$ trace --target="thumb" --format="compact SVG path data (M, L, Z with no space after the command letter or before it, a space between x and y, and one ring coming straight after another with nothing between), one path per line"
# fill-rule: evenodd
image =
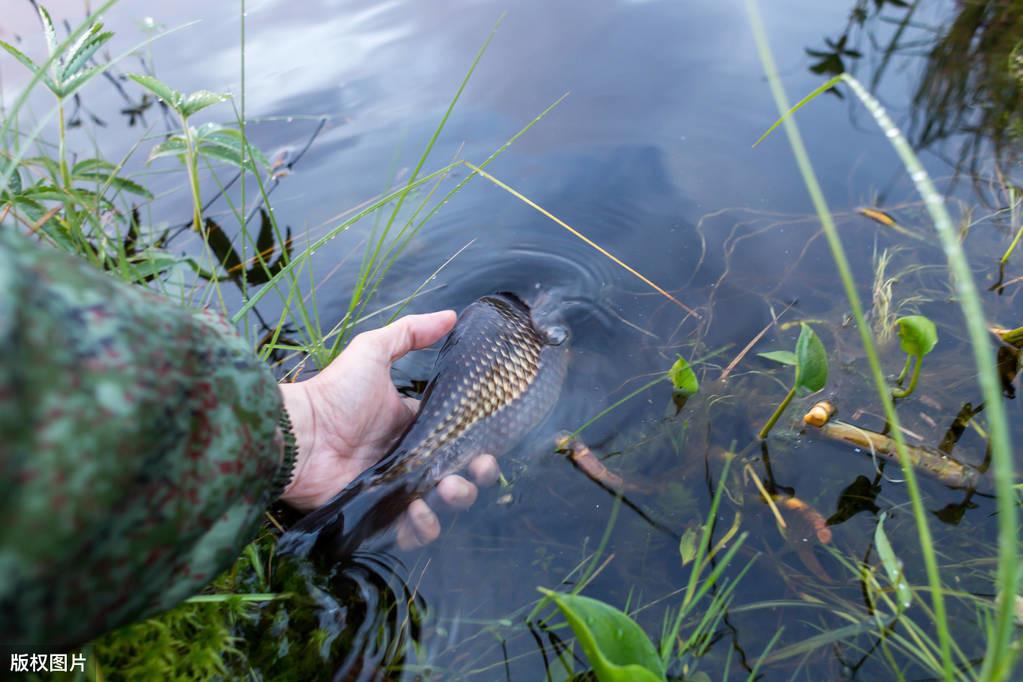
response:
M375 345L393 362L411 351L428 347L440 339L452 329L457 318L453 310L445 310L433 313L405 316L382 328L366 333Z

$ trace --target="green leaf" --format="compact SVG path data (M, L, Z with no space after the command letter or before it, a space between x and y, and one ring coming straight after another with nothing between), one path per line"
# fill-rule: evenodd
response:
M168 106L174 110L180 112L183 99L182 93L170 87L154 77L142 74L131 73L127 76L151 92L163 101Z
M39 70L39 66L29 57L15 47L4 41L0 41L0 48L4 49L33 73L36 74ZM57 88L52 79L44 74L41 79L51 91L56 93Z
M794 352L783 350L779 350L777 351L773 351L758 353L759 356L778 363L791 366L795 366L798 364L796 356Z
M553 600L570 625L600 682L655 682L665 680L665 671L660 656L642 628L626 614L607 604L585 596L558 593L540 588L541 592Z
M160 275L179 265L183 264L188 266L195 271L199 271L199 266L194 259L171 254L165 251L154 249L148 249L132 259L131 268L131 280L137 282L146 280Z
M16 195L21 192L23 187L19 169L16 167L12 170L8 184L7 190L11 195ZM0 157L0 178L7 172L10 162Z
M72 177L76 176L80 173L85 173L103 170L112 171L117 167L112 163L101 158L86 158L75 163L71 170Z
M875 530L874 544L891 585L894 587L901 610L905 610L912 604L912 592L904 576L902 562L896 556L883 528L883 524L886 518L886 513L882 513Z
M187 151L187 143L184 137L180 135L173 135L163 142L155 146L151 151L148 158L150 162L155 159L166 156L176 156L181 157Z
M699 382L694 372L689 364L680 354L677 359L670 369L668 375L673 385L676 392L689 396L696 394L699 390Z
M796 344L795 354L797 359L796 379L795 384L796 388L810 393L821 390L827 384L828 368L827 355L823 344L812 328L805 323L801 323L801 332Z
M679 550L682 561L682 565L685 566L692 562L696 557L697 553L697 544L700 534L696 528L690 526L681 537L679 546Z
M38 5L37 8L43 27L49 55L53 55L57 48L57 44L55 28L50 15L46 9L42 5Z
M55 91L58 96L65 98L70 96L81 87L94 77L103 71L105 67L101 66L95 66L79 72L66 81L63 82Z
M95 53L115 35L111 32L98 33L103 24L96 24L90 32L86 34L87 39L79 45L75 46L76 50L70 54L67 62L59 72L59 80L64 81L78 73Z
M137 195L149 199L155 198L148 189L133 181L123 177L102 172L86 172L76 174L74 177L81 180L97 182L101 184L108 184L115 189Z
M920 315L913 315L900 318L896 321L898 325L898 332L900 339L900 347L906 354L921 358L930 353L939 341L935 324L927 317Z
M818 87L799 101L769 127L756 141L752 146L755 148L780 125L783 121L824 92L832 88L843 78L841 74L830 79Z
M228 95L205 90L199 90L188 95L184 100L181 106L181 112L186 118L212 105L225 101L229 98Z
M243 165L242 161L243 139L239 130L232 128L226 128L214 123L207 123L199 127L196 135L200 153L226 161L240 168L244 167L252 172L258 172L257 166L252 162L257 162L264 168L269 167L269 163L265 156L258 149L251 145L247 146L248 152Z

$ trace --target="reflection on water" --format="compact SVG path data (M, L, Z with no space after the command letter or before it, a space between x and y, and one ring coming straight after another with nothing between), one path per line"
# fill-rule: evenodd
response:
M891 514L885 526L913 584L925 583L904 488L896 468L799 429L798 416L810 403L797 401L764 448L747 446L784 392L792 374L756 353L791 348L801 320L811 322L829 350L832 374L827 391L846 420L879 432L884 424L831 259L782 135L749 146L775 118L740 3L529 1L514 4L433 152L431 168L457 156L479 162L567 90L569 97L488 170L701 312L693 318L519 200L477 177L436 214L393 267L377 300L383 306L404 298L456 254L409 310L460 308L485 292L554 289L565 301L575 347L569 379L550 423L570 431L652 380L681 354L693 362L704 388L678 411L666 381L637 394L579 434L608 470L633 485L626 505L556 451L547 433L538 433L501 462L508 485L483 493L472 512L445 517L442 541L415 554L369 556L325 574L282 562L273 587L296 596L264 605L246 629L252 667L266 676L458 677L540 679L569 642L568 632L527 620L541 586L573 588L587 562L597 562L583 593L630 610L655 637L690 573L680 560L677 535L705 518L726 451L738 450L771 491L813 511L783 511L796 529L784 536L737 464L718 518L718 539L737 518L749 537L725 575L734 577L752 561L705 653L687 669L744 678L778 631L773 658L759 672L772 680L889 677L877 640L864 633L803 653L790 647L872 613L848 561L868 561L878 512ZM250 136L285 170L274 180L273 211L293 231L264 244L271 255L304 248L342 213L406 178L478 47L504 8L500 3L286 2L249 2L246 89ZM844 3L762 3L790 96L799 97L842 68L860 74L908 130L962 218L964 243L979 278L991 285L1010 224L1006 188L1018 183L1021 3L977 0L935 3L858 0ZM899 406L909 440L985 465L986 434L962 323L926 216L883 137L851 98L821 97L798 115L877 333L900 315L921 312L937 322L941 341L925 368L920 390ZM186 0L157 22L203 21L154 45L145 62L181 89L238 89L238 17L234 5ZM996 527L991 499L922 482L943 562L958 589L989 597ZM138 128L173 129L159 106L119 82L97 87L75 116L106 123L111 158L127 151ZM328 244L313 258L319 314L332 325L346 308L368 222ZM171 245L189 250L189 211L175 182L153 173L154 188L166 191L153 222L177 235ZM1019 255L996 293L984 299L990 319L1010 328L1023 323ZM951 606L959 644L969 658L983 651L972 608ZM8 0L16 10L0 19L0 30L35 40L28 4ZM414 385L429 376L433 355L419 354L399 365L401 383ZM137 7L108 17L120 40L136 41ZM902 364L897 343L881 348L886 370L894 376ZM864 206L886 210L902 231L855 212ZM1015 442L1023 441L1020 400L1008 402ZM268 297L254 314L274 325L281 308ZM222 197L206 213L217 224L232 224ZM241 261L221 239L221 261L230 271ZM4 93L24 81L3 63ZM816 519L827 519L833 538L821 543ZM580 651L571 649L576 671L586 669Z

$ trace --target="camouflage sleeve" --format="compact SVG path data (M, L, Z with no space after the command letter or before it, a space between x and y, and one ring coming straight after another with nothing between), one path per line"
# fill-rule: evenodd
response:
M83 261L40 246L6 230L0 234L0 522L0 643L68 649L114 627L171 607L197 591L227 567L256 532L263 512L290 476L294 449L283 444L290 432L277 385L271 373L224 319L211 313L191 311L142 288L121 283Z

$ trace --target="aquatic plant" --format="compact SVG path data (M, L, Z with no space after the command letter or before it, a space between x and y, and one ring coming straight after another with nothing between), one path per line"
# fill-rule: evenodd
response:
M767 359L795 367L795 375L792 387L759 432L758 437L762 440L766 439L769 433L797 393L809 394L823 389L827 382L828 370L827 354L822 342L810 326L802 322L794 352L786 351L773 351L759 354Z
M1012 455L1006 418L1000 395L997 368L985 330L984 314L972 275L947 210L930 177L901 133L878 102L851 75L843 74L825 84L846 83L865 105L891 142L923 199L944 248L965 320L989 417L992 456L999 514L999 555L997 585L999 594L1015 594L1018 582L1017 517ZM862 306L834 223L797 128L790 117L792 112L779 80L755 0L748 0L747 4L762 63L801 173L824 229L864 346L873 379L892 433L906 482L927 573L933 608L932 617L938 633L941 671L944 678L952 680L956 666L946 612L938 563L919 488L892 399L877 356L876 345L862 313ZM1012 609L1009 598L999 602L980 675L982 679L1004 679L1013 665L1014 651L1011 644L1012 626Z
M897 325L901 348L907 355L905 364L896 381L901 387L913 363L913 370L909 385L905 389L897 388L893 390L893 398L904 398L912 394L917 385L924 357L932 351L937 344L938 338L935 324L927 317L920 315L912 315L900 318L896 321Z

